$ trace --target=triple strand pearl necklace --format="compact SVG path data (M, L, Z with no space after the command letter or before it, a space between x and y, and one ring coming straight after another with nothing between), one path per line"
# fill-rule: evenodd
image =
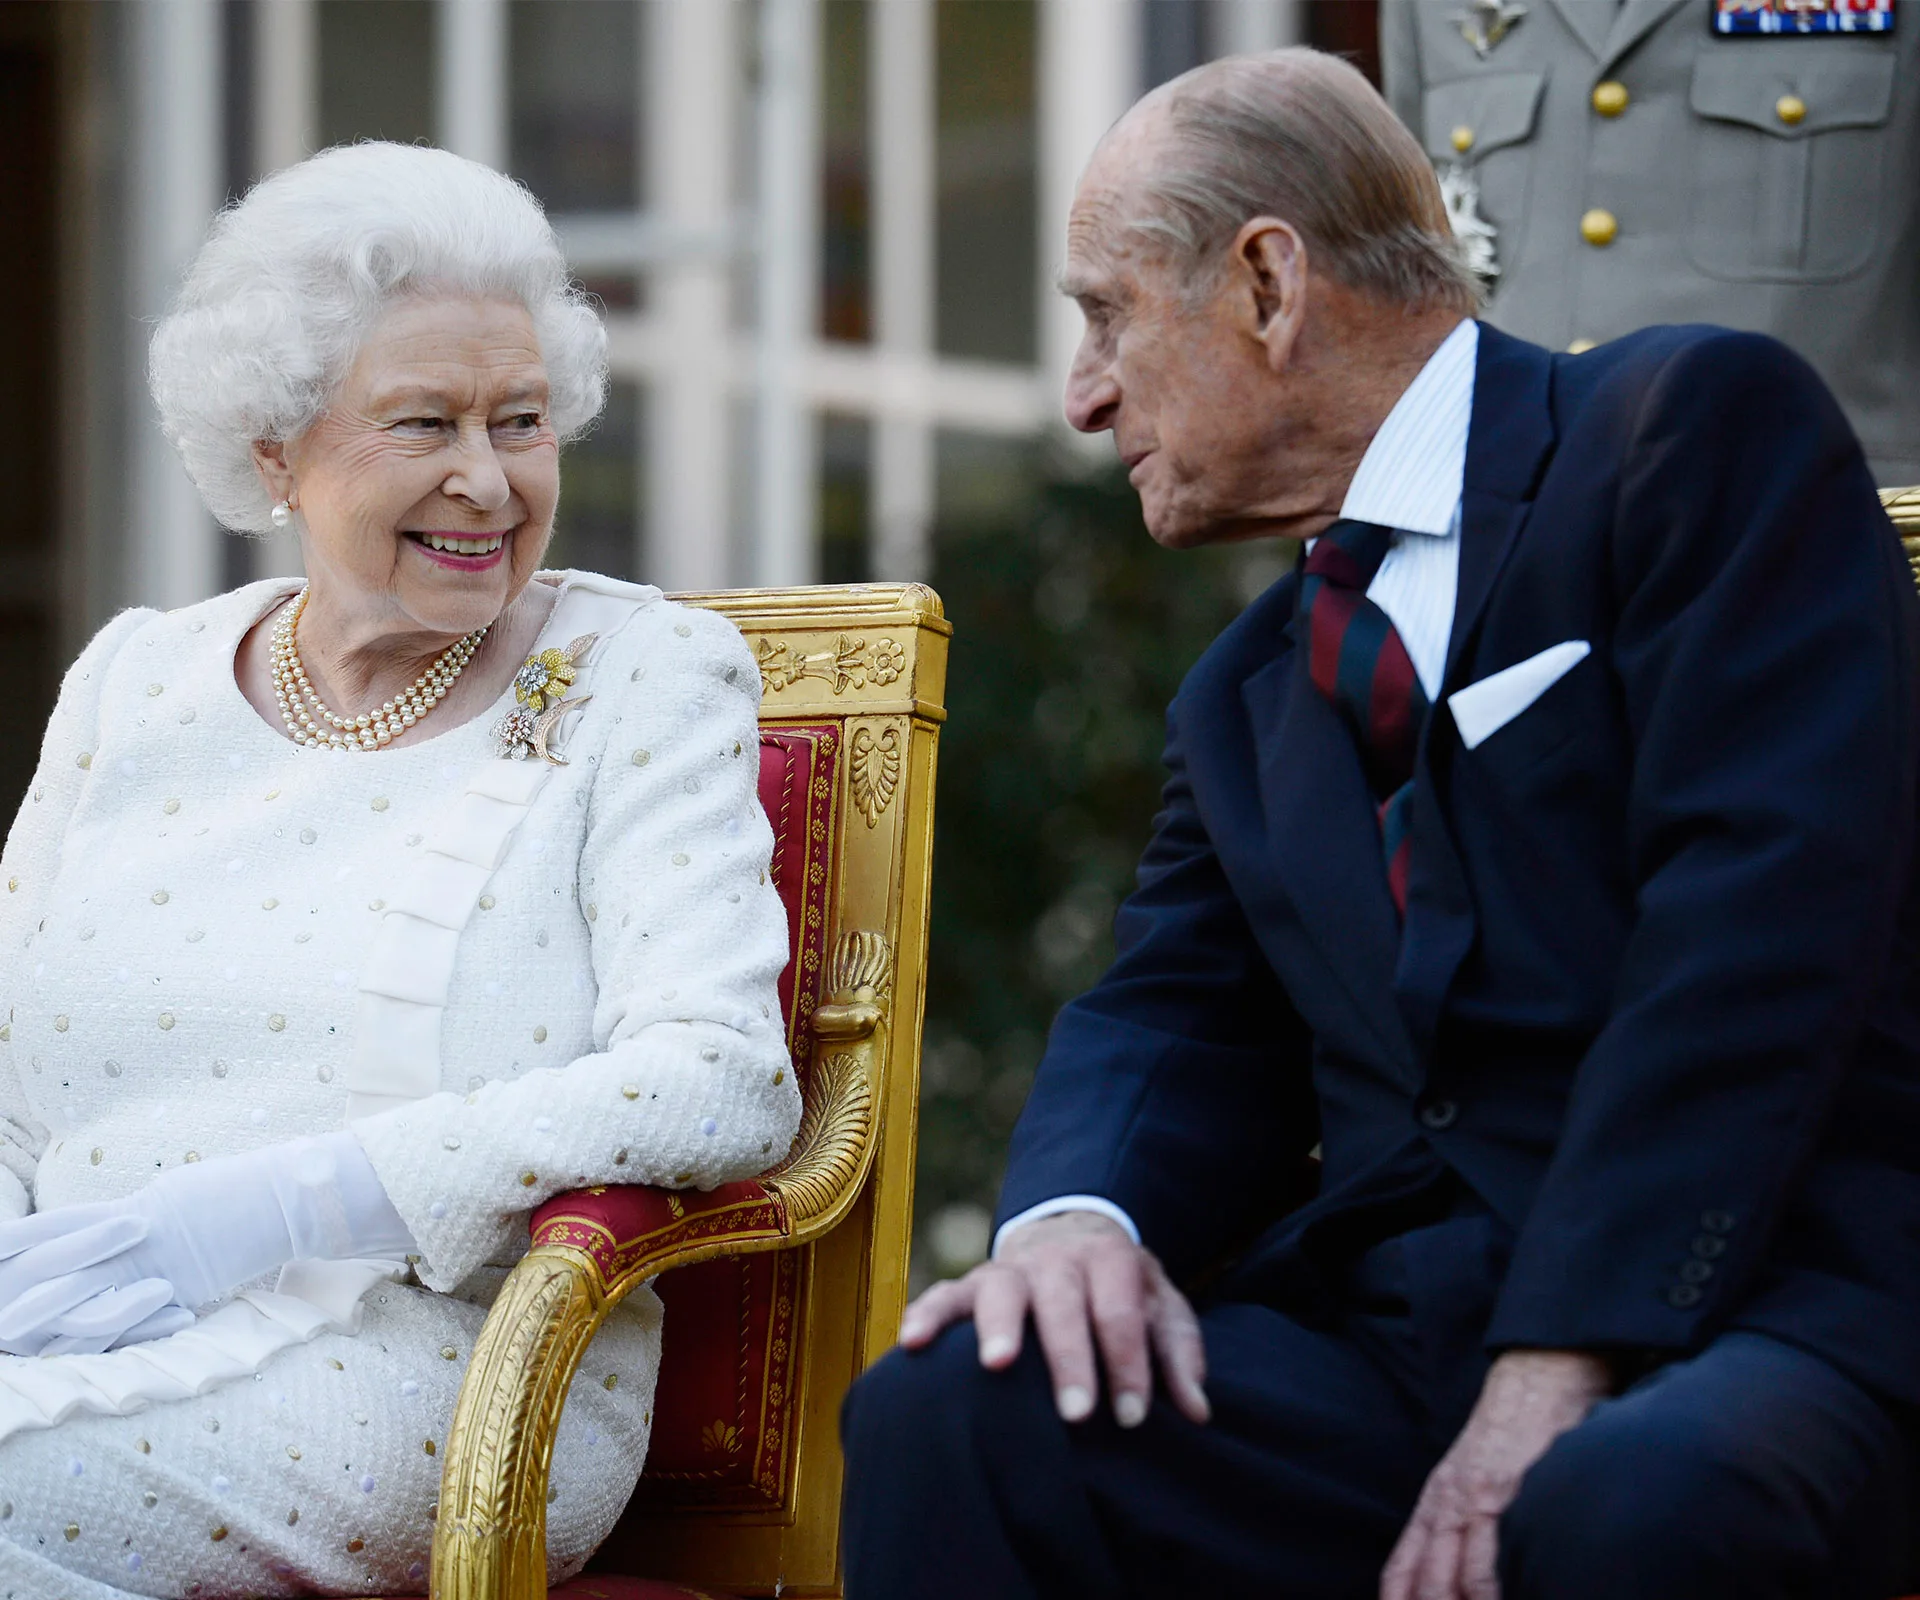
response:
M408 688L371 712L350 718L338 717L324 704L310 682L297 650L296 628L311 591L304 588L275 625L271 646L271 677L285 726L292 739L303 747L365 752L384 746L428 714L448 692L489 630L484 625L451 644Z

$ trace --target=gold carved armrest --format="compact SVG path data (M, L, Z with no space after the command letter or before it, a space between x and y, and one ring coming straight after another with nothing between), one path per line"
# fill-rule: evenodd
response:
M1920 584L1920 486L1880 490L1881 502L1899 533L1916 581Z
M871 1164L875 1142L874 1092L890 994L891 954L878 933L854 933L843 939L834 955L826 1003L815 1009L813 1029L817 1044L799 1131L787 1159L763 1177L699 1193L632 1186L599 1188L555 1196L534 1213L531 1249L508 1276L477 1340L448 1437L432 1557L434 1600L546 1600L545 1520L549 1471L560 1413L580 1359L600 1324L632 1287L670 1268L720 1256L797 1246L829 1230L855 1202Z

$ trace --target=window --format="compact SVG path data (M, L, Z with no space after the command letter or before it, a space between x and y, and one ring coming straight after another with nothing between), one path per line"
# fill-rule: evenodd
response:
M867 0L824 0L822 7L822 191L821 332L826 339L865 342L872 334L869 121L868 115L869 11Z
M321 146L373 137L401 142L432 141L436 125L435 80L436 9L431 0L384 0L377 5L355 0L319 0L319 132Z
M606 407L591 433L567 446L562 460L562 493L547 565L595 571L623 579L639 579L637 529L643 516L645 456L641 448L645 394L637 383L617 380L611 385Z
M939 0L937 13L938 67L938 296L936 345L941 354L1027 364L1035 359L1036 247L1035 5L1032 0Z

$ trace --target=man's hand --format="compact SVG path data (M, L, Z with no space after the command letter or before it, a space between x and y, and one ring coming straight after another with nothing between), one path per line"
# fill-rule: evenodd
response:
M1450 1450L1429 1475L1412 1518L1385 1567L1380 1588L1380 1600L1498 1600L1498 1520L1516 1496L1523 1477L1562 1433L1579 1424L1611 1387L1611 1372L1603 1359L1576 1351L1510 1351L1495 1360L1471 1417Z
M1110 1219L1091 1212L1066 1212L1025 1224L1008 1235L997 1260L982 1264L960 1279L936 1284L907 1308L900 1341L909 1349L922 1348L953 1321L973 1316L982 1365L1003 1370L1019 1356L1027 1314L1031 1311L1051 1375L1057 1410L1069 1423L1083 1421L1093 1411L1099 1384L1094 1355L1096 1343L1107 1374L1115 1419L1123 1427L1137 1426L1148 1414L1153 1384L1153 1358L1156 1354L1173 1403L1191 1420L1204 1425L1211 1414L1204 1394L1205 1354L1199 1323L1188 1301L1169 1280L1157 1259Z

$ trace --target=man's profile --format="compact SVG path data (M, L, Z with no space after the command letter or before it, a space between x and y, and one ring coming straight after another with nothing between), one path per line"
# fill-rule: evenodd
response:
M846 1408L848 1585L852 1598L1286 1595L1292 1600L1888 1600L1910 1572L1920 1354L1920 881L1915 867L1920 615L1856 439L1818 377L1775 341L1706 327L1649 329L1583 355L1555 355L1482 326L1424 154L1356 71L1301 49L1210 64L1148 95L1103 140L1075 196L1063 283L1087 321L1065 399L1075 427L1112 433L1155 540L1174 548L1273 535L1307 542L1304 557L1209 648L1168 710L1168 786L1106 978L1061 1013L1012 1146L994 1260L914 1303L897 1350L857 1384Z

